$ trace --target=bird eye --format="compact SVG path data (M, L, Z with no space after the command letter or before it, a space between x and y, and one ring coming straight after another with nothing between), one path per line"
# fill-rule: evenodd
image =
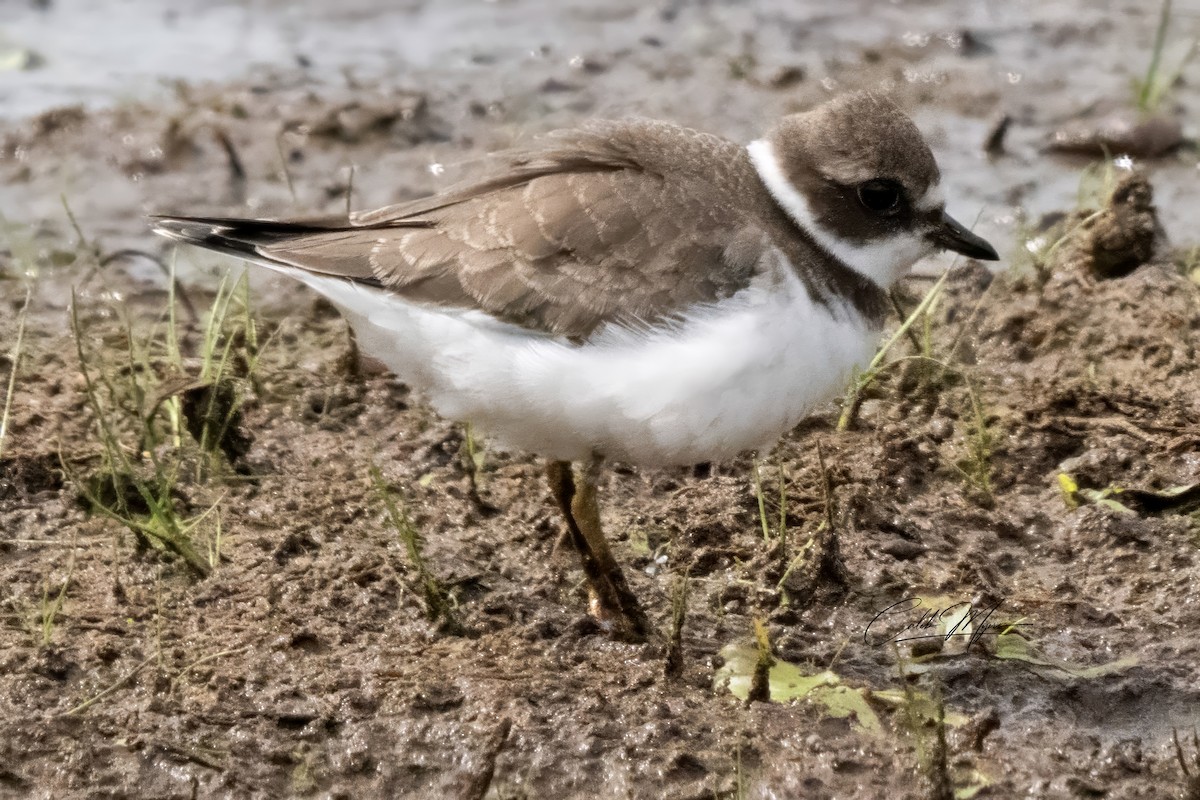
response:
M872 212L884 214L896 212L900 207L903 199L903 191L897 183L889 180L869 180L858 187L858 197L863 206Z

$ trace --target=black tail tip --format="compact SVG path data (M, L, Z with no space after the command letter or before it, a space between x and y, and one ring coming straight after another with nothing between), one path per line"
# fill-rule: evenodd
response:
M150 218L150 229L154 230L156 234L178 241L201 243L210 239L218 232L214 225L180 217L155 216Z
M158 234L177 241L200 244L212 236L215 232L215 227L186 219L167 216L151 216L149 220L152 231Z
M211 219L165 216L150 217L151 229L156 233L176 242L187 244L237 257L252 258L258 255L254 244L236 236L234 221Z

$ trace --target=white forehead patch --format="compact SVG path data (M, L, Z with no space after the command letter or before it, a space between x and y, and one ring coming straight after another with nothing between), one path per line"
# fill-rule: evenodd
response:
M923 196L917 199L914 205L918 211L925 212L945 207L945 195L943 190L939 183L935 183L930 185Z
M934 251L933 244L915 232L897 233L881 241L862 244L847 241L819 224L807 199L786 177L770 142L760 138L748 145L747 150L758 174L774 199L795 223L809 234L820 247L844 264L882 288L888 288L918 260ZM943 202L940 186L933 185L921 200L922 207L933 198L932 208Z

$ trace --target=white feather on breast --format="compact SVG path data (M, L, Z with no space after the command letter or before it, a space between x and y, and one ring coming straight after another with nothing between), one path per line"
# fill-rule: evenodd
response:
M596 452L609 458L647 466L682 465L727 458L749 449L766 448L819 405L840 393L856 368L871 358L879 333L850 304L827 306L816 303L791 269L780 269L773 285L748 287L725 301L698 308L670 326L643 328L608 326L581 345L504 323L478 311L459 311L415 305L383 290L284 268L338 305L354 327L360 347L425 395L441 416L471 422L506 446L561 460L581 460Z

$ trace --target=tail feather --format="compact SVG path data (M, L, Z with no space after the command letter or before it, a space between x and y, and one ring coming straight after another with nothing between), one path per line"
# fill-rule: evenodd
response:
M369 254L374 237L371 226L351 226L344 218L295 221L277 221L211 217L154 216L151 223L155 232L174 240L247 260L271 268L292 271L297 269L323 275L380 285L370 265ZM404 227L424 227L426 223L412 222Z

